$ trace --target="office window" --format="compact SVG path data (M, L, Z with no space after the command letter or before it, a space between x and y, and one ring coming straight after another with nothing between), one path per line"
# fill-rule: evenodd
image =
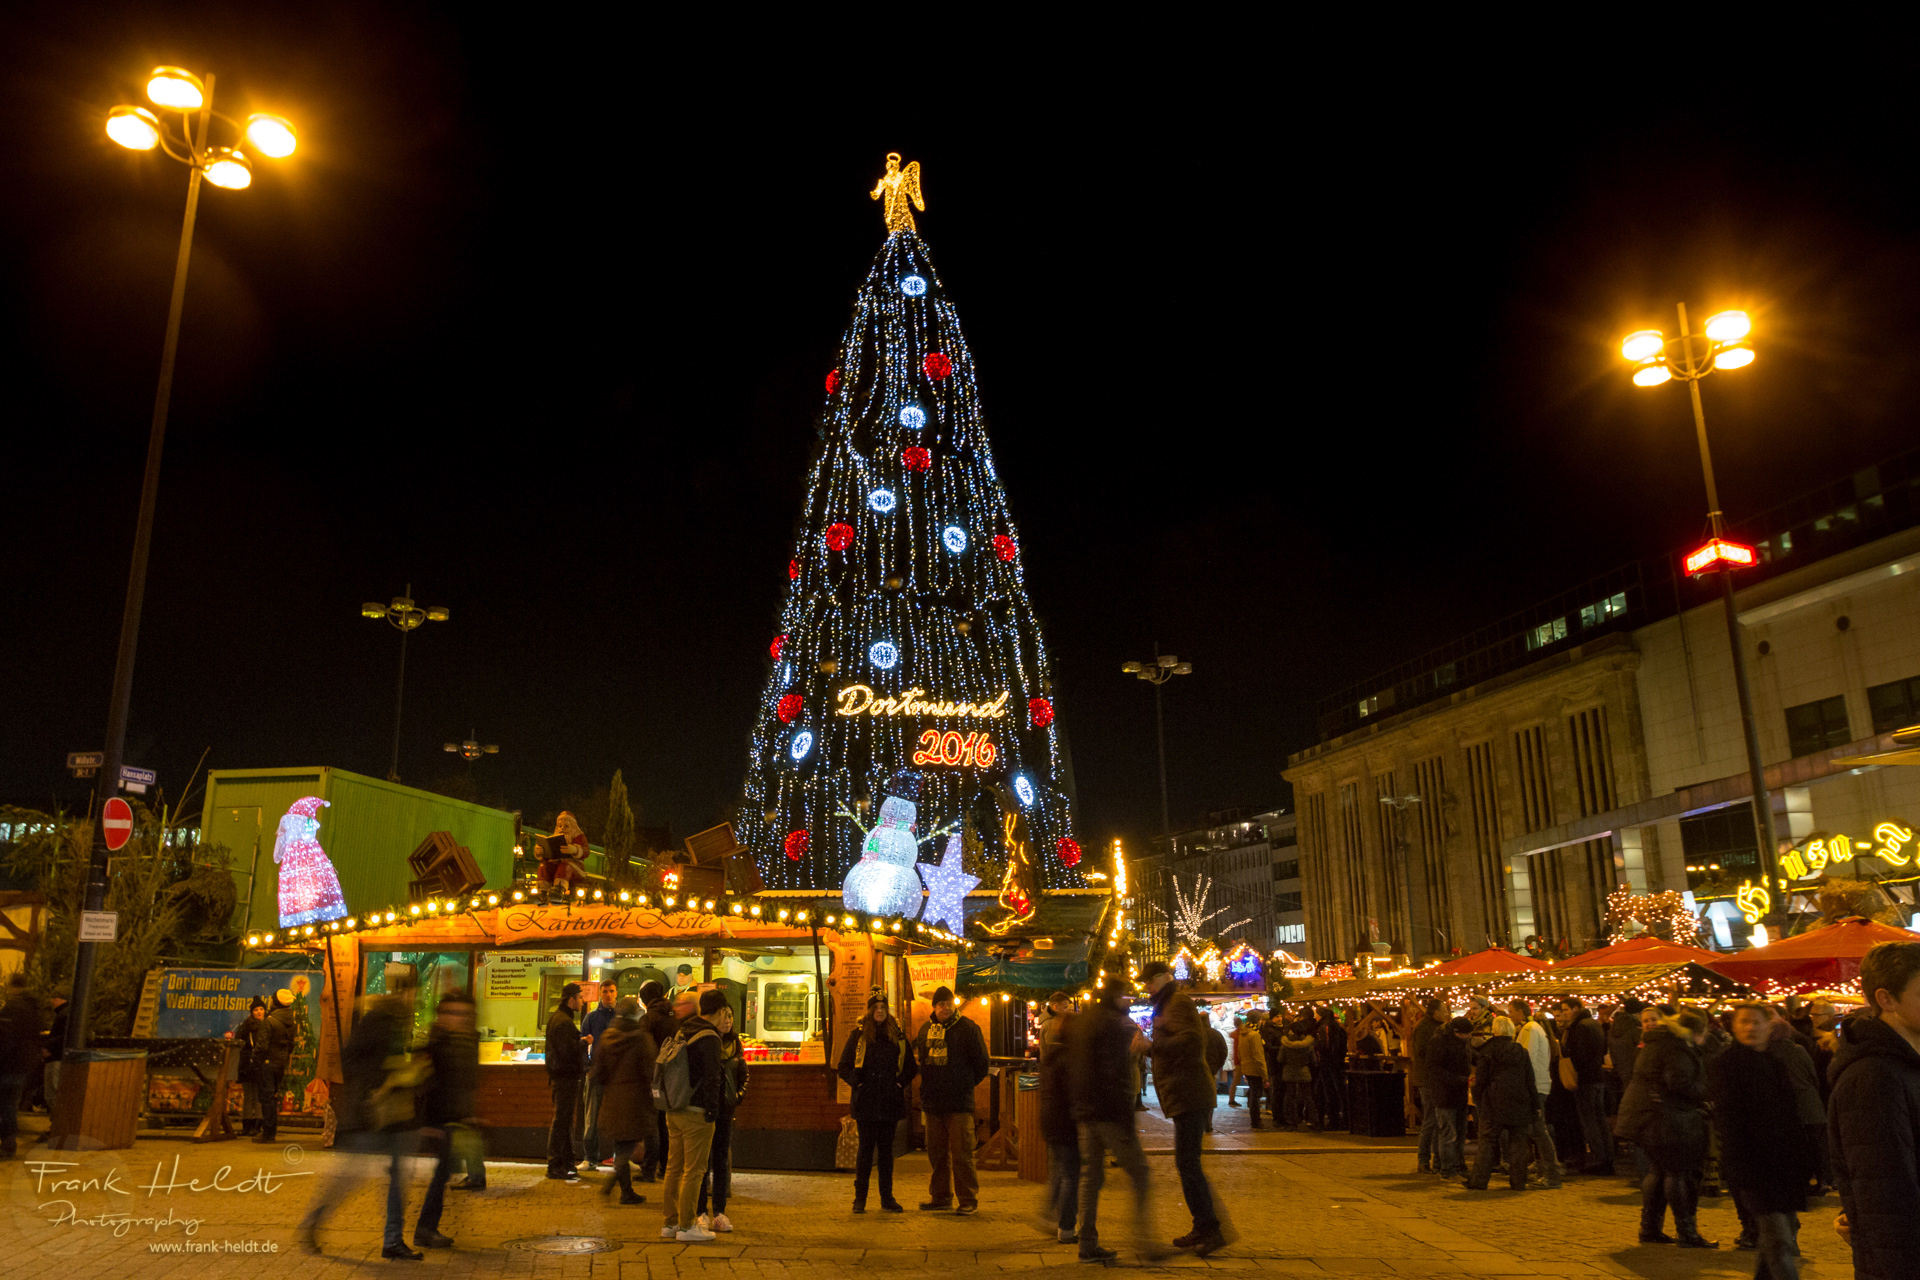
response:
M1457 663L1447 663L1436 668L1433 673L1434 688L1443 688L1454 683L1457 678Z
M1561 617L1529 630L1526 634L1526 645L1529 651L1544 647L1565 639L1568 633L1567 618Z
M1604 600L1582 607L1580 614L1580 622L1583 629L1596 626L1612 618L1624 615L1627 610L1627 600L1625 592L1620 592Z
M1920 723L1920 675L1872 687L1867 692L1874 734L1887 733Z
M1788 708L1785 713L1790 743L1790 754L1796 758L1843 745L1852 740L1843 695Z
M1275 863L1273 869L1273 877L1277 882L1299 878L1299 863L1298 858L1286 861Z
M1757 842L1751 805L1744 802L1680 820L1679 824L1684 856L1689 873L1689 884L1696 886L1716 880L1728 880L1736 883L1742 878L1755 876L1758 872Z
M1302 895L1297 892L1286 894L1277 894L1274 898L1274 912L1293 912L1302 910Z

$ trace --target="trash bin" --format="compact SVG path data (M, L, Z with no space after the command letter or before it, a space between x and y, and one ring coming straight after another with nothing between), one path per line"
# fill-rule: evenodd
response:
M1015 1078L1015 1132L1018 1143L1018 1178L1032 1182L1045 1182L1047 1174L1046 1147L1040 1121L1040 1078L1037 1072L1021 1072Z
M1348 1129L1351 1134L1376 1137L1405 1136L1404 1107L1406 1076L1403 1071L1350 1069L1345 1073L1348 1089Z
M55 1111L52 1117L47 1145L52 1149L69 1150L125 1149L133 1146L137 1120L144 1100L147 1050L92 1049L67 1051L63 1056Z

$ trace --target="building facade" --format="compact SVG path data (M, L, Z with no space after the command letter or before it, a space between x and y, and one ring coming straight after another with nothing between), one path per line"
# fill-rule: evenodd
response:
M1304 929L1293 813L1236 809L1211 813L1205 826L1174 833L1170 840L1156 840L1148 854L1130 861L1129 876L1141 909L1136 913L1137 929L1149 956L1165 958L1184 945L1183 929L1197 929L1199 936L1230 943L1244 941L1264 953Z
M1763 884L1720 582L1685 580L1674 560L1630 565L1392 670L1321 705L1321 742L1291 757L1285 775L1295 787L1310 955L1339 960L1376 941L1423 956L1538 940L1579 950L1604 940L1605 896L1615 888L1691 891L1704 900L1730 899L1742 883ZM1845 763L1892 747L1891 731L1920 720L1920 450L1743 522L1764 562L1737 576L1736 604L1778 836L1796 847L1839 833L1855 848L1883 821L1909 830L1920 817L1920 771ZM1721 945L1742 945L1730 906L1707 910ZM1896 881L1904 866L1883 865L1874 872ZM1892 886L1889 896L1910 901L1913 887Z

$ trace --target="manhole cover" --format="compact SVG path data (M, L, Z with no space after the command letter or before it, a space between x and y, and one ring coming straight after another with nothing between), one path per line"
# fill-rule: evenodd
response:
M549 1254L576 1255L591 1254L618 1250L621 1246L604 1238L576 1236L545 1236L507 1241L504 1247L509 1251L519 1251Z

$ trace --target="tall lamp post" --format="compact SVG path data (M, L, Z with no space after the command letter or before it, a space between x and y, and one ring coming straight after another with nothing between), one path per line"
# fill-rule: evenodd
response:
M446 741L443 745L444 752L457 754L467 762L470 778L473 763L487 755L499 754L500 749L497 744L482 744L471 729L469 737L458 743Z
M1192 663L1182 662L1173 655L1158 655L1156 646L1156 654L1151 662L1128 662L1122 666L1123 673L1133 675L1155 686L1156 731L1158 744L1160 794L1162 802L1163 838L1170 838L1170 827L1162 698L1162 688L1173 676L1191 674L1193 670Z
M1753 548L1726 540L1724 519L1712 465L1699 382L1713 371L1745 368L1756 359L1750 341L1753 320L1741 310L1724 311L1709 317L1702 333L1692 333L1685 304L1677 304L1678 337L1669 340L1661 331L1649 329L1628 334L1621 343L1621 355L1634 366L1632 381L1639 387L1655 387L1676 379L1684 382L1689 390L1709 510L1710 541L1686 558L1688 574L1718 573L1720 582L1751 784L1753 816L1761 873L1771 901L1778 885L1776 833L1754 713L1743 638L1734 594L1733 568L1751 566L1758 560Z
M394 598L389 606L374 602L363 602L362 617L374 620L384 620L401 632L402 636L396 689L395 722L388 781L399 782L398 761L401 739L404 680L407 636L426 622L444 622L450 619L449 610L441 605L420 609L411 597L411 586L409 582L406 595Z
M102 807L119 788L158 484L201 179L221 189L243 190L252 184L252 155L281 159L293 154L298 142L292 125L282 117L256 112L243 123L213 110L215 77L164 65L150 71L145 92L158 113L145 107L126 105L113 107L104 126L110 139L133 151L159 150L189 168L189 180L166 327L114 673L98 797ZM82 941L77 945L66 1049L81 1050L86 1042L96 943ZM107 849L99 811L95 809L84 902L88 911L102 910L106 896ZM232 133L235 145L209 145L210 128L216 118Z

